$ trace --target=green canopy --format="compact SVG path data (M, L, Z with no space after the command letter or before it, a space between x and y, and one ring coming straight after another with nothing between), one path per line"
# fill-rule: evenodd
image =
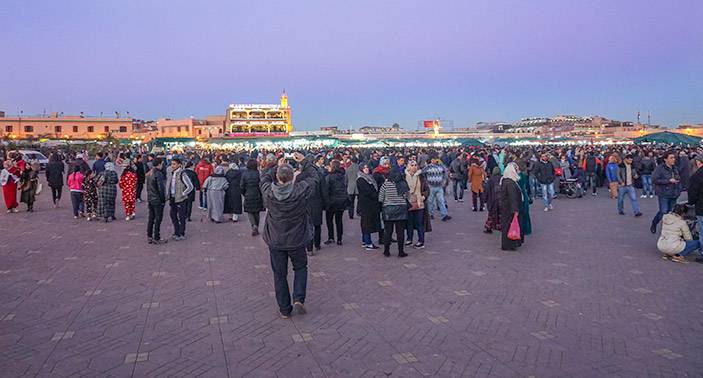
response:
M662 132L649 134L639 137L633 139L633 142L637 144L646 143L657 143L675 145L682 145L691 146L700 144L702 138L685 134L666 131Z

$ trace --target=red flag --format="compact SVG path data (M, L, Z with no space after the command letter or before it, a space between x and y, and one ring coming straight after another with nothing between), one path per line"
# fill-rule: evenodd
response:
M593 138L592 137L590 140L592 147L594 144Z
M424 127L427 128L433 128L434 126L434 121L424 121Z

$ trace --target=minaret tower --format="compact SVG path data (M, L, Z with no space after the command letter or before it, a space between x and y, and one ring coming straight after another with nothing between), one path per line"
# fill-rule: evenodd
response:
M292 132L291 118L290 113L290 108L288 105L287 101L287 97L285 89L284 88L281 98L281 107L283 111L284 111L286 115L287 131L288 133Z

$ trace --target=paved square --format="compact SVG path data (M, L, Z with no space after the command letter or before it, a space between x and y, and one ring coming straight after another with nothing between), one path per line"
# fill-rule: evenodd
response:
M202 219L205 213L195 209L192 222L187 223L188 240L148 246L145 234L146 204L138 204L136 221L92 222L73 219L67 197L57 210L50 204L50 195L41 194L34 213L0 214L4 236L0 256L0 366L3 376L455 376L699 376L703 370L703 330L701 277L703 266L662 261L656 249L656 236L649 233L648 224L656 209L656 199L639 199L645 217L618 216L615 201L603 196L572 200L557 198L554 211L544 213L539 206L532 207L533 233L518 252L500 251L499 235L481 233L486 213L470 211L470 202L450 203L451 222L435 221L424 250L407 248L408 258L398 259L394 245L391 258L360 247L359 220L345 219L344 245L329 245L309 258L307 314L281 319L276 305L268 250L260 237L250 237L246 216L236 223L215 224ZM162 226L162 235L170 235L172 228L167 213ZM123 211L118 201L117 216Z

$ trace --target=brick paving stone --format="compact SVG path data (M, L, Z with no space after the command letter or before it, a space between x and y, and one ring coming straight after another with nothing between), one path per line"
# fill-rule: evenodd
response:
M434 222L424 250L407 249L407 258L386 258L378 251L366 251L357 243L325 246L309 259L307 314L281 320L275 301L267 247L259 237L250 237L247 222L230 223L188 222L185 241L156 246L147 244L142 225L134 222L76 222L66 207L54 209L49 196L39 195L35 213L0 214L6 234L22 235L28 227L40 227L45 231L0 242L0 371L7 376L403 376L697 376L703 369L703 361L696 355L703 333L698 306L702 301L699 264L678 264L662 260L656 248L657 235L650 235L648 224L657 207L656 200L640 199L645 217L625 219L617 214L615 202L604 196L570 200L557 197L554 212L532 211L533 232L517 252L500 251L500 235L481 233L486 214L471 212L468 203L450 203L451 222ZM348 240L360 240L358 219L344 221ZM144 220L147 205L137 203L137 218ZM166 215L161 232L170 236L172 229ZM554 238L554 229L564 233L565 238ZM194 209L194 221L205 213Z

